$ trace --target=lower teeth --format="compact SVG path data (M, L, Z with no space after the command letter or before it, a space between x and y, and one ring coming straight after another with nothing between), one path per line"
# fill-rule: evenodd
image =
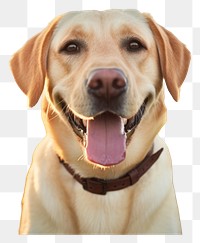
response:
M87 145L87 137L86 133L83 133L83 139L82 143L83 141L83 146L86 147Z

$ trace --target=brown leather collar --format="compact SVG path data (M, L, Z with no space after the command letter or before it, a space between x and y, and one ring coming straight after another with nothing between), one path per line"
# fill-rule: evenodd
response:
M105 195L107 192L112 191L120 190L130 186L136 183L151 167L157 160L160 156L163 150L163 148L162 148L155 153L151 155L147 154L147 155L138 165L123 176L117 179L103 180L104 179L94 178L83 178L78 174L76 174L74 170L63 160L59 157L59 161L74 178L82 185L85 190L92 193L101 195Z

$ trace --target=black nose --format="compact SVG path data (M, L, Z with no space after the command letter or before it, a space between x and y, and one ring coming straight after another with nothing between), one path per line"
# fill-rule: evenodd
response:
M93 94L93 95L97 97L102 98L109 100L120 95L125 91L127 87L127 83L126 78L122 71L119 69L97 69L91 73L87 82L87 88L88 92Z

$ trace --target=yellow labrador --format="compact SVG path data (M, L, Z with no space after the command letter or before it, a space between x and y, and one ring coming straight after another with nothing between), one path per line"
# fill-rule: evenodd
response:
M20 228L20 234L169 234L181 234L181 227L172 178L172 166L169 152L167 147L157 134L166 121L166 109L164 104L163 83L163 77L174 100L178 101L180 87L184 80L187 72L190 60L190 53L186 48L172 33L160 26L147 14L142 14L135 10L109 10L104 12L94 11L72 12L59 17L54 20L40 33L28 41L13 57L11 61L11 67L16 81L29 100L29 106L35 106L44 89L42 113L47 135L36 149L33 158L33 162L28 174L23 198Z

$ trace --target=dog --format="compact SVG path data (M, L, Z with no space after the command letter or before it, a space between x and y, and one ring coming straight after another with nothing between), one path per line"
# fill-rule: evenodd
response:
M179 99L180 88L186 76L190 61L190 51L173 34L163 27L157 24L150 14L140 12L136 10L107 10L105 11L90 11L70 12L56 18L42 31L31 39L18 51L13 56L10 63L15 80L23 92L27 95L30 107L36 105L43 91L42 116L46 131L46 136L35 150L32 163L28 173L22 203L22 211L19 230L19 234L182 234L178 208L173 183L171 158L167 147L163 140L159 138L158 133L166 121L166 108L164 102L163 79L168 90L175 101Z

